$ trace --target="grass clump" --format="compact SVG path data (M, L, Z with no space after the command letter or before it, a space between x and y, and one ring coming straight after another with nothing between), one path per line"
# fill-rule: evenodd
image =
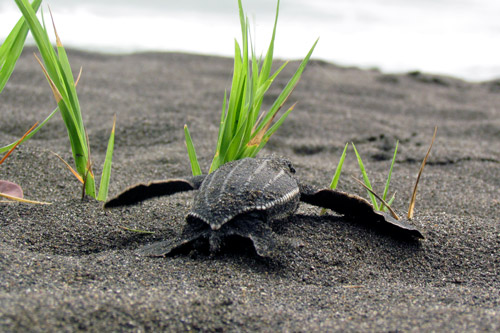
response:
M362 173L363 178L364 182L352 177L366 189L375 210L382 211L384 212L388 210L396 219L400 219L390 206L395 198L395 193L387 203L386 199L388 192L393 168L396 158L399 141L397 141L395 150L393 156L386 183L382 197L376 194L373 190L361 157L356 148L354 144L355 143L351 143L357 158L358 164ZM336 189L340 177L348 146L348 142L345 146L330 185L330 187L332 190ZM322 209L320 214L324 214L326 210ZM382 202L379 206L377 199Z
M41 126L59 109L66 127L73 155L76 171L70 168L77 178L83 185L83 193L102 201L106 201L110 176L112 155L113 153L115 120L114 122L109 141L98 193L96 190L88 139L84 126L76 88L81 72L75 82L67 54L58 35L54 24L54 30L56 38L56 51L50 41L42 14L42 24L38 19L34 9L27 0L14 0L23 14L24 21L34 37L41 56L42 60L35 56L41 67L51 88L58 108L43 122ZM10 145L1 149L7 150Z
M281 125L296 104L292 105L273 125L274 120L297 84L308 62L317 43L317 39L295 73L267 112L261 110L264 97L274 80L287 64L286 62L271 75L271 70L273 59L274 47L280 2L278 0L273 31L270 44L264 59L257 58L254 47L251 43L249 32L250 28L248 20L244 13L241 0L238 0L239 12L242 35L242 46L235 40L235 51L233 76L229 99L226 92L224 96L217 143L216 150L209 171L210 173L227 162L248 157L255 157L264 146L272 135ZM188 128L185 126L186 143L192 169L193 175L202 174Z
M354 143L351 143L357 158L358 164L362 173L363 180L367 190L369 196L375 209L379 211L387 211L395 198L395 193L388 202L386 200L389 188L393 168L396 158L398 146L399 142L397 140L396 146L391 164L385 186L383 194L381 198L381 202L380 206L377 201L377 196L374 192L368 177L367 173L360 155L355 147Z
M387 201L387 196L393 168L396 158L399 142L397 141L386 183L383 194L382 196L377 195L373 189L368 178L366 170L361 158L353 142L352 145L353 149L354 149L363 178L363 182L355 178L367 191L375 210L382 211L389 211L393 217L399 220L399 217L391 207L391 205L395 198L395 192L391 197L389 201ZM437 134L437 127L435 127L433 136L427 152L422 162L414 187L410 201L407 216L408 220L413 218L417 189L422 174ZM382 203L378 204L377 199Z

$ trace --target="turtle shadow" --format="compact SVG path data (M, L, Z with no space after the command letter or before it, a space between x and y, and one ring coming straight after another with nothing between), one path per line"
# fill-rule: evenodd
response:
M133 250L146 243L174 236L176 232L176 223L159 225L148 229L155 234L133 232L124 227L127 223L123 221L122 215L128 212L117 212L103 211L99 202L84 200L69 199L49 206L15 206L7 207L2 211L3 219L0 224L0 242L24 251L56 255L81 257L108 251ZM140 211L128 210L134 214L130 221L139 219Z
M324 250L326 239L335 238L328 247L330 251L335 251L335 245L342 246L342 242L347 240L356 243L362 247L383 248L391 248L397 250L403 250L407 256L419 252L421 245L419 241L413 237L403 233L399 229L388 226L375 225L361 221L348 219L340 216L330 215L320 216L301 214L297 214L287 219L273 221L270 225L274 233L275 242L271 257L263 257L258 254L251 240L245 237L235 236L226 237L220 251L215 253L211 252L207 241L201 241L177 247L164 257L171 258L181 256L199 261L214 260L240 265L257 272L261 272L282 275L294 269L293 261L302 256L301 260L308 260L304 253ZM168 235L157 235L153 238L147 237L139 241L135 251L139 253L141 248L156 241L168 239ZM170 239L174 243L180 240L181 234Z
M71 218L64 219L63 224L59 222L61 215L43 207L28 207L24 213L23 226L15 223L5 224L10 237L5 237L5 241L15 247L33 252L54 254L66 256L83 256L108 251L127 251L134 253L140 248L152 243L180 237L183 225L181 213L171 218L173 222L169 225L163 224L151 230L155 234L148 234L126 231L121 228L122 215L127 214L131 215L130 220L139 219L141 213L138 209L120 212L103 212L97 204L90 202L75 206L73 200L59 204L60 212L71 213ZM256 271L279 272L287 268L301 250L302 244L315 235L323 233L348 234L354 232L352 238L361 237L366 233L372 234L381 239L387 238L392 239L395 244L414 244L410 248L418 249L419 241L397 236L390 230L371 227L369 223L361 223L332 215L321 216L297 214L287 219L272 222L271 227L275 233L276 243L271 257L262 257L257 254L250 240L239 237L228 237L221 253L211 254L207 244L194 251L183 249L172 254L177 255L187 255L200 260L212 259L233 261L253 267ZM19 212L12 210L10 220L14 221ZM321 243L311 243L315 247L321 247ZM46 216L40 220L38 216ZM155 215L148 219L156 219Z
M394 245L401 246L406 249L414 251L421 248L421 241L413 236L390 224L383 224L340 216L330 214L321 216L304 214L296 214L287 221L277 221L273 223L272 227L275 232L284 236L291 233L298 229L301 230L322 233L329 233L351 235L353 239L373 239L374 242L386 241Z
M255 273L278 274L284 270L286 266L280 255L279 255L281 247L280 241L276 242L273 253L277 254L270 257L263 257L258 254L251 240L247 238L235 235L232 235L225 238L223 244L218 252L211 252L208 241L199 241L189 245L176 247L166 255L158 257L169 258L186 257L191 260L203 262L211 260L238 266L244 269L249 269ZM150 239L135 249L136 254L146 257L155 257L153 256L141 255L141 251L144 247L155 243ZM179 235L170 239L173 243L180 242L183 238ZM157 238L157 240L165 240L165 238Z
M368 270L377 272L378 267L396 272L412 272L415 266L422 262L424 255L421 242L407 235L400 235L390 228L379 228L367 223L357 220L350 220L340 216L330 215L321 216L297 214L285 223L278 223L278 227L275 232L290 242L291 246L282 247L282 255L280 259L280 265L287 268L281 271L289 278L301 282L326 285L341 283L358 283L367 277L360 273Z

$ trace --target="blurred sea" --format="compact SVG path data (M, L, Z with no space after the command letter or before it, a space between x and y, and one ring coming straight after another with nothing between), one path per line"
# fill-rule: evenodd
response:
M480 81L500 78L500 0L282 0L275 49L276 56L285 59L297 59L303 57L317 38L321 39L312 57L343 65L356 66L363 68L378 68L385 72L405 72L414 70L449 75L472 81ZM59 34L65 46L108 53L124 53L140 51L177 51L228 56L234 56L234 38L241 39L237 0L44 0L51 6ZM243 5L252 23L252 37L256 42L258 53L265 52L270 36L274 17L276 2L272 0L243 0ZM20 14L13 0L0 0L0 41L5 38L19 18Z

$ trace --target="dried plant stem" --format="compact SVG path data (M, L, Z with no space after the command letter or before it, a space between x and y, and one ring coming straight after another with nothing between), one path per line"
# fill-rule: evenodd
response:
M36 204L45 205L51 205L51 203L35 201L22 198L20 198L12 196L2 193L0 193L0 197L3 197L7 199L24 203Z
M382 202L385 207L387 207L392 216L397 220L400 220L399 216L396 213L391 207L390 205L371 189L360 180L354 177L351 177L360 184L368 191L372 194L379 200Z
M6 154L0 161L0 166L6 159L15 149L26 137L31 132L37 127L38 123L37 121L17 142Z
M434 133L429 147L426 155L421 165L415 184L408 210L408 216L407 214L408 219L412 219L413 218L415 202L416 200L417 187L422 173L429 155L437 134L437 125L434 130Z

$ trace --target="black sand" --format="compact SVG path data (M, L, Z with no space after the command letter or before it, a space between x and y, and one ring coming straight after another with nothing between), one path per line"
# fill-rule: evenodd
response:
M51 206L0 203L0 331L159 331L163 330L242 331L315 331L338 330L365 331L499 331L500 327L500 81L474 84L450 78L417 73L393 75L336 66L312 60L291 100L300 102L262 153L288 156L294 163L300 178L315 185L328 184L345 142L353 141L364 158L373 186L382 191L396 140L401 140L392 182L398 198L393 206L402 212L406 211L412 185L436 124L440 130L420 185L414 222L427 238L420 242L404 242L364 225L359 225L332 214L319 218L319 209L303 204L297 215L278 231L279 251L274 259L260 259L245 249L213 256L199 252L170 258L146 258L137 256L134 250L157 239L173 237L180 232L193 195L189 193L153 200L138 206L104 212L100 203L89 199L81 201L81 186L50 151L71 159L66 130L58 114L31 140L19 148L0 168L0 178L22 184L27 198L52 202ZM116 141L110 196L133 183L190 174L184 143L183 124L188 123L204 170L208 168L213 153L224 90L230 86L232 59L181 54L147 54L116 56L69 52L73 67L85 67L78 90L91 145L97 177L101 168L113 115L117 114ZM36 121L41 121L54 107L51 91L30 51L26 50L0 99L0 145L11 143ZM366 195L349 175L360 176L352 148L347 158L339 189ZM277 80L263 106L267 109L298 65L292 62ZM155 235L142 235L122 230L120 226L155 231Z

